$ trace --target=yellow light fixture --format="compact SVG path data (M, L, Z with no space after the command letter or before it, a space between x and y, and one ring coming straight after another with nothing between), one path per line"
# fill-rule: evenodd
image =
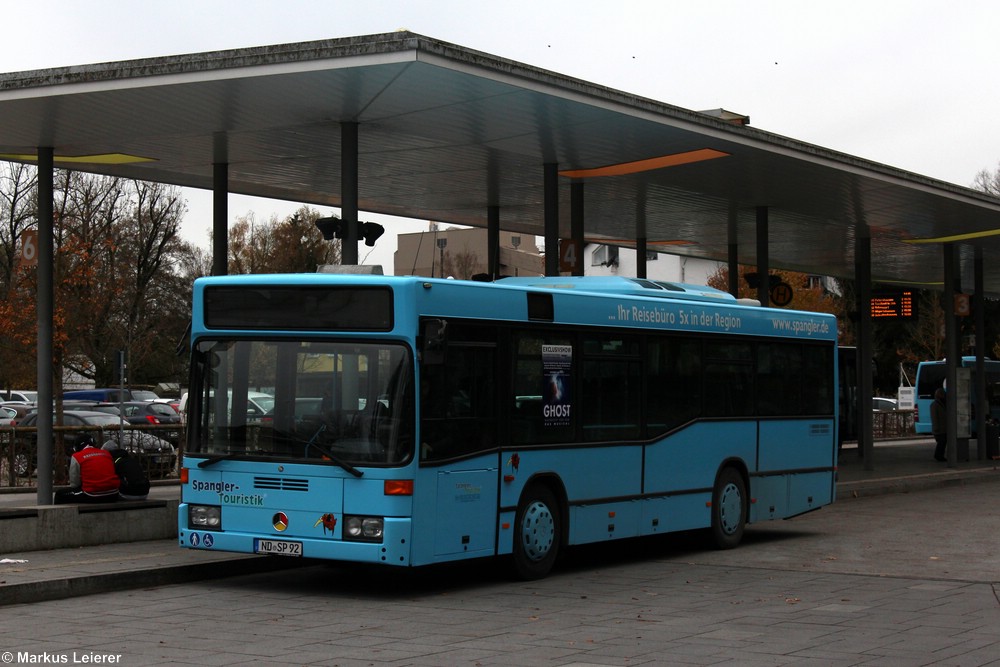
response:
M925 282L908 280L880 279L873 281L882 284L896 284L905 286L928 287L940 287L944 285L943 281L929 281Z
M625 175L687 164L729 156L730 154L718 150L705 148L701 149L607 166L588 169L566 170L559 172L561 176L578 179Z
M120 153L101 154L70 156L56 155L53 159L55 163L72 164L100 164L109 165L156 161L154 158L143 157ZM0 154L0 159L26 162L37 161L37 154L28 153L24 154Z
M917 244L948 243L1000 235L1000 229L996 229L977 232L932 238L904 239L904 243Z
M610 245L633 246L637 243L636 239L621 239L607 238L585 237L584 242L590 244ZM676 246L695 245L697 242L686 240L646 240L647 246Z

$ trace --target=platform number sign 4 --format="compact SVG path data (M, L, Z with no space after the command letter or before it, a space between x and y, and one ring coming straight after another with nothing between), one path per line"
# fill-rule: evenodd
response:
M560 272L572 272L576 265L579 257L580 249L579 244L571 239L560 239L559 256L560 260L560 264L559 268Z

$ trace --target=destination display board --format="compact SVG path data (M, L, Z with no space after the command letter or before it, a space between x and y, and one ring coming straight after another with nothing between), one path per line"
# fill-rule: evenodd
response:
M915 291L906 289L894 290L873 291L871 298L871 318L876 319L896 319L911 320L917 318L917 304Z

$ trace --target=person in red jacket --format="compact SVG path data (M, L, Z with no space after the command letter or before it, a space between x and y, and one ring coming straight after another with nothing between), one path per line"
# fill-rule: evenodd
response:
M96 447L93 438L89 436L82 436L78 442L70 461L69 480L70 488L57 490L54 497L55 504L76 503L111 502L118 498L120 481L115 471L114 460L110 452Z

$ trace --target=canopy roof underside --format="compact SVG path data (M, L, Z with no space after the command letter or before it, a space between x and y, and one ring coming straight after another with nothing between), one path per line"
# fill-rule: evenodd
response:
M584 182L586 238L630 245L643 228L650 249L722 261L728 258L730 220L736 222L739 262L756 264L756 208L768 206L770 266L833 276L854 277L856 237L867 232L871 236L873 280L918 286L942 284L941 239L957 240L964 284L971 285L972 247L983 247L986 292L1000 295L1000 201L982 193L694 112L406 32L0 75L0 159L28 162L39 147L53 147L58 167L201 188L213 188L213 163L228 163L229 191L319 205L341 205L341 122L359 123L359 206L362 211L485 227L488 207L498 206L502 229L543 236L543 164L558 164L560 236L570 236L570 180ZM603 171L580 172L656 158L663 161Z

